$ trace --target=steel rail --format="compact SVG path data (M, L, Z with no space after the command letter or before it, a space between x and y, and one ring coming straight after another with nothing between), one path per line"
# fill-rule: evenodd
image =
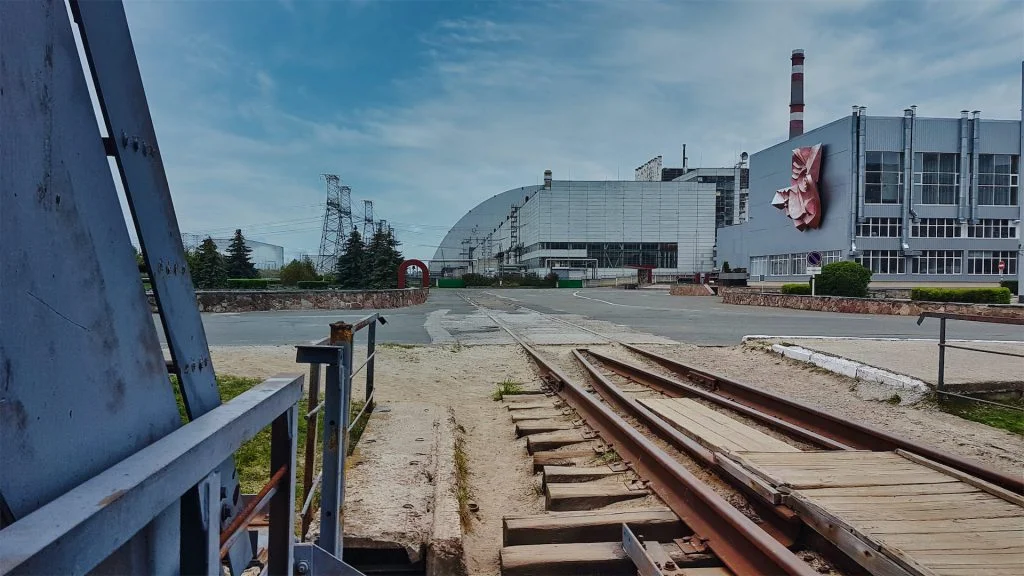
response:
M288 466L281 466L261 489L234 518L227 528L222 531L219 538L221 547L219 556L223 559L227 554L233 541L237 538L243 528L247 527L259 511L267 505L276 492L281 481L289 471Z
M975 461L964 458L899 437L873 427L854 422L786 397L755 388L716 374L697 369L653 352L629 344L621 343L627 349L647 358L688 379L705 384L716 394L737 402L855 448L878 451L892 451L900 448L967 473L1019 494L1024 494L1024 478L989 468Z
M812 576L817 573L808 565L692 474L676 460L634 428L620 416L597 400L582 387L545 359L533 348L485 309L463 296L467 302L479 308L497 325L507 332L526 351L564 399L623 457L680 519L704 539L716 556L735 574L750 575L777 575L782 574Z
M577 350L573 350L574 356L598 384L595 388L606 402L627 413L666 442L700 460L702 464L716 471L722 470L713 452L683 434L659 416L652 412L609 380ZM788 507L767 504L756 496L748 501L765 523L761 528L786 547L793 545L798 537L802 523L795 513ZM746 492L748 487L727 474L720 474L721 477Z
M820 447L832 450L853 450L854 448L843 443L791 423L776 416L771 415L690 384L649 371L641 367L585 348L586 353L600 361L605 367L622 376L654 389L670 397L695 396L744 415Z

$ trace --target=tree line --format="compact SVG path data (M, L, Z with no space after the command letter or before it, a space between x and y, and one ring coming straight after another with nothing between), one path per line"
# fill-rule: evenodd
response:
M347 289L384 289L397 287L397 269L403 260L399 243L390 229L378 227L367 243L357 229L353 229L345 241L345 253L339 257L333 274L318 275L314 262L307 256L293 260L279 271L280 285L294 286L301 282L323 282ZM251 260L252 249L246 246L242 232L239 228L235 233L225 255L221 254L212 238L208 237L195 249L185 251L194 286L198 289L214 289L228 287L229 280L261 278Z

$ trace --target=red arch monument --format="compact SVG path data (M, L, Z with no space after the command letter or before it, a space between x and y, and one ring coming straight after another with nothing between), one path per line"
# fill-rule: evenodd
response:
M407 269L411 266L417 266L422 272L422 287L429 287L429 268L420 260L411 259L403 262L398 268L398 288L403 289L407 287Z

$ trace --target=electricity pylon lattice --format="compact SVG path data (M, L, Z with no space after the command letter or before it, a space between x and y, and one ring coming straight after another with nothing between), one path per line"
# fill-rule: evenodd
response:
M368 243L374 232L373 204L373 200L363 200L364 206L363 233L362 231L364 242Z
M341 185L339 176L332 174L321 174L327 185L327 197L325 208L321 241L316 267L319 274L329 274L333 272L339 256L343 253L345 239L352 226L351 199L351 187Z

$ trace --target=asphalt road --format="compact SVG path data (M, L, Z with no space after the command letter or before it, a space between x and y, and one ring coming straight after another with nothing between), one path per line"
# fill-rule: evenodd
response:
M629 291L612 289L554 290L510 289L467 290L435 289L426 304L406 308L381 311L389 323L378 328L378 341L408 344L428 344L432 341L425 325L430 317L472 315L476 310L459 297L460 293L486 301L518 304L544 313L577 315L627 326L636 330L685 342L707 345L736 345L746 335L811 336L876 336L922 338L937 338L938 322L930 319L918 327L914 317L860 315L816 312L777 308L724 305L717 298L669 296L666 292L649 290ZM365 311L309 311L296 311L202 314L209 345L293 345L321 339L327 336L329 323L341 320L353 321L365 315ZM948 337L955 338L1006 340L1024 340L1024 331L1018 326L954 322L950 324Z

